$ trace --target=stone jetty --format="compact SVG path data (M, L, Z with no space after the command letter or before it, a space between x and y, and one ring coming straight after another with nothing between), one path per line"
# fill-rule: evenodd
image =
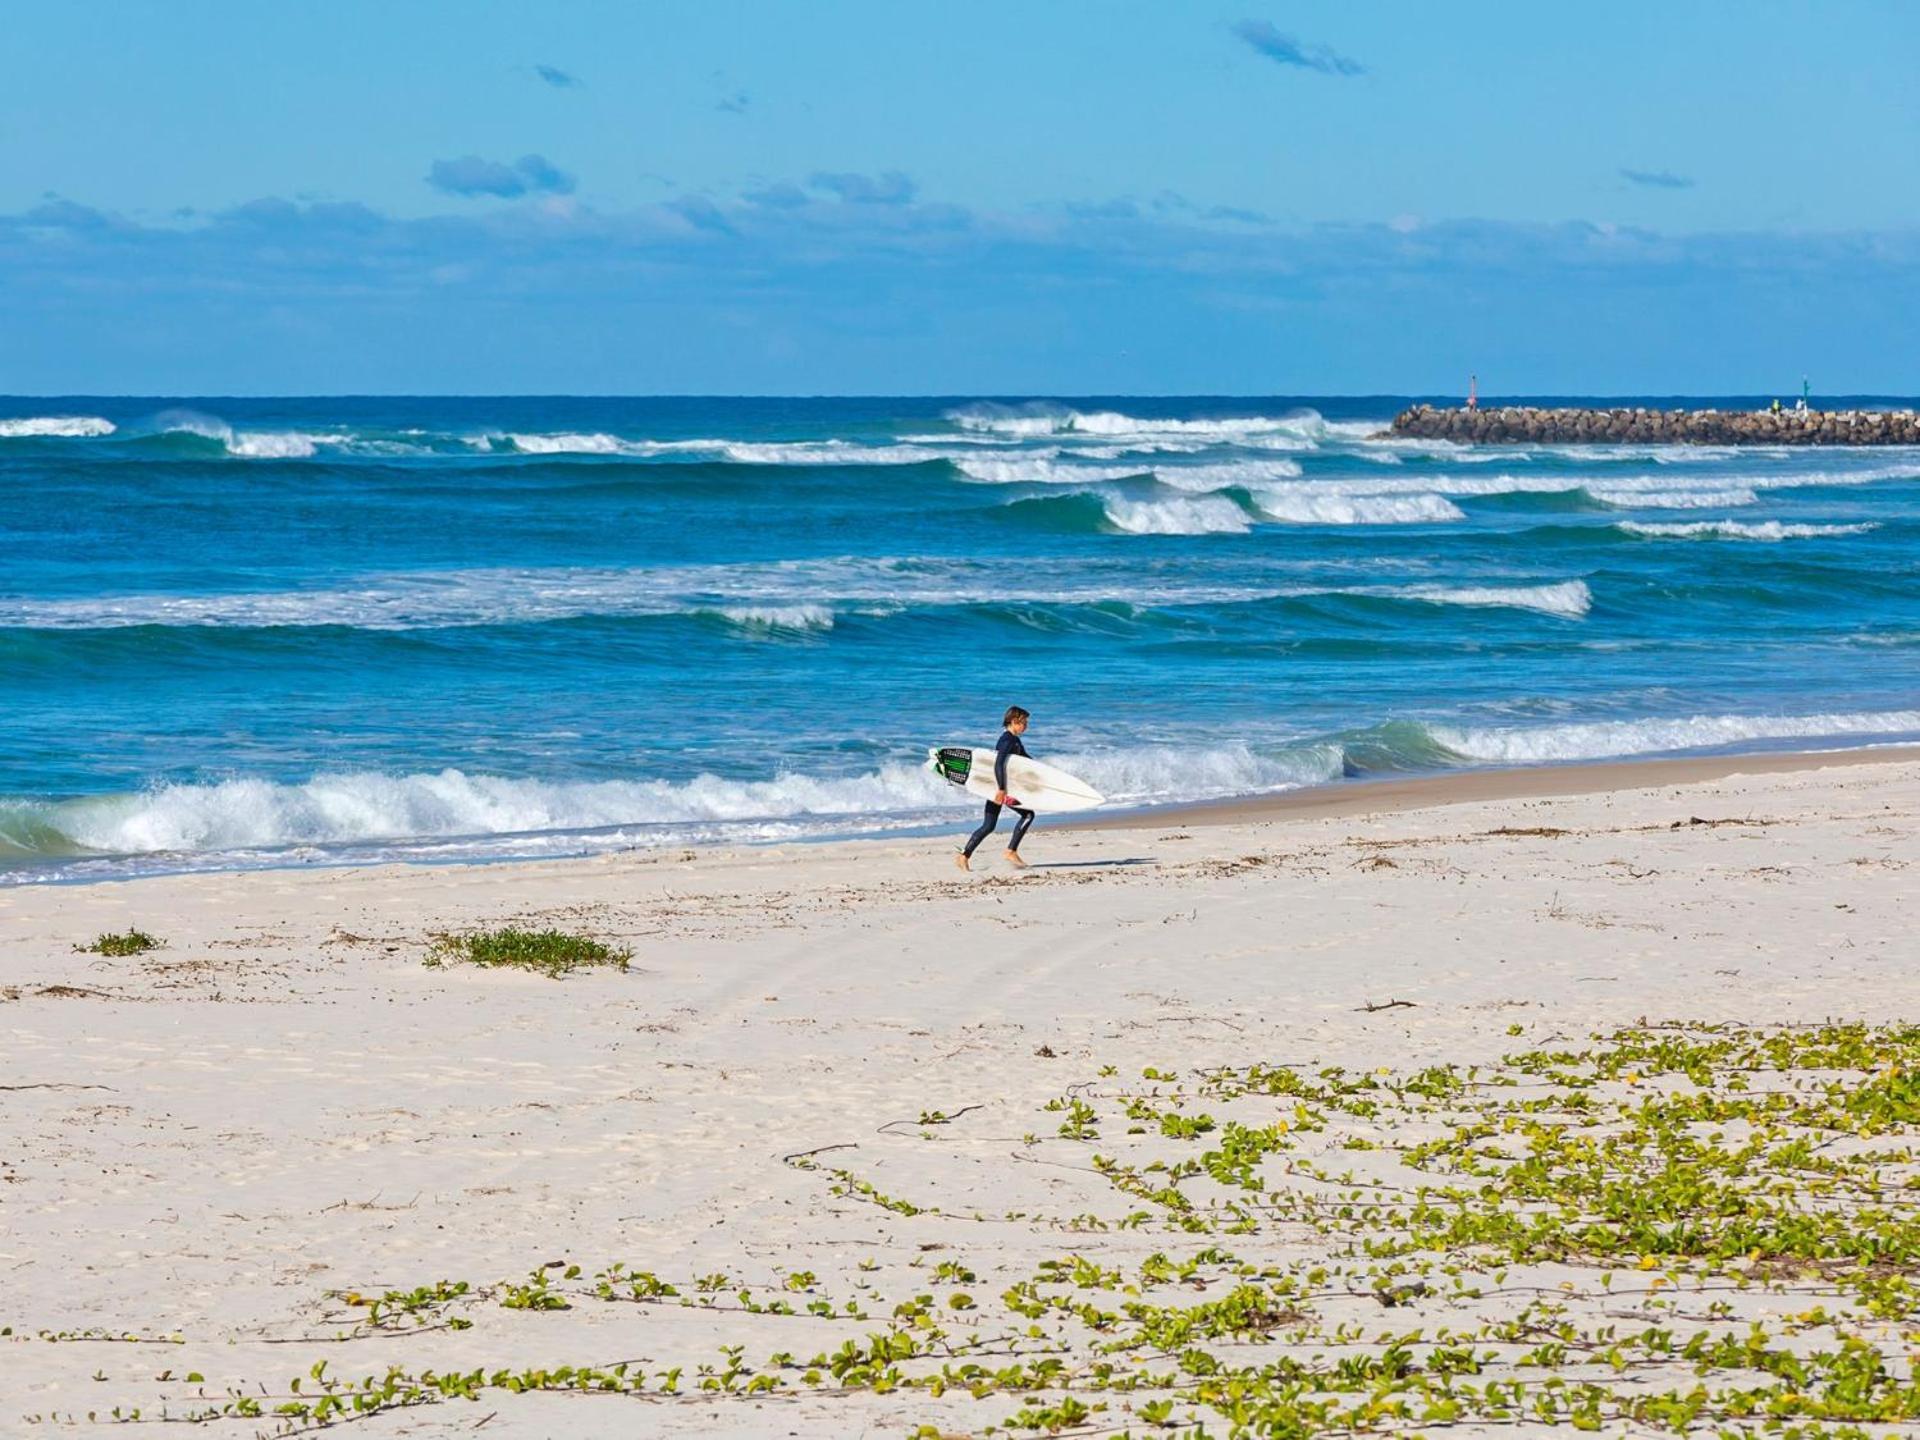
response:
M1514 407L1444 408L1419 403L1394 418L1390 433L1398 436L1472 443L1628 443L1792 446L1829 445L1920 445L1920 415L1911 410L1873 412L1783 409L1779 411L1671 410L1631 407L1609 409Z

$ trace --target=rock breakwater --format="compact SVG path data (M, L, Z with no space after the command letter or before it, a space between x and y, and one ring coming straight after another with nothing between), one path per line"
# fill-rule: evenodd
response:
M1920 415L1911 410L1875 411L1817 411L1664 410L1638 407L1603 409L1530 407L1442 408L1420 403L1399 414L1392 423L1391 433L1399 436L1473 443L1627 443L1798 446L1825 445L1920 445Z

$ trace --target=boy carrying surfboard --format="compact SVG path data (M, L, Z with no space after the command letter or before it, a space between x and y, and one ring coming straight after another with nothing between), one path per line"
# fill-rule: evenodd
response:
M1035 811L1021 805L1018 799L1008 794L1008 761L1015 756L1024 757L1028 755L1021 738L1028 726L1031 713L1017 705L1008 706L1003 719L1003 731L996 745L994 766L995 796L985 803L984 818L955 858L956 866L963 871L970 870L970 858L979 845L996 829L1003 807L1012 809L1019 818L1005 850L1005 859L1016 868L1024 868L1027 864L1018 853L1018 848L1035 818Z

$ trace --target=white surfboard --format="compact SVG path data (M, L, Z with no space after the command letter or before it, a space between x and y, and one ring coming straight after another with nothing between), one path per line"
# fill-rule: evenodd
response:
M1016 755L1009 758L1007 770L1009 796L1022 806L1043 814L1058 814L1089 809L1105 803L1105 796L1077 777L1038 760ZM992 800L998 788L995 781L996 752L991 749L951 746L929 748L929 767L951 783L984 800Z

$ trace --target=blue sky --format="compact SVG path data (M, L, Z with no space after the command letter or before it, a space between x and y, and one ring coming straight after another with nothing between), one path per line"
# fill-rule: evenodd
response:
M1829 391L1919 391L1910 326L1920 295L1920 7L1899 3L1547 6L1516 4L752 4L196 3L100 3L11 7L0 94L0 391L184 393L417 392L1452 392L1472 368L1489 390L1549 392L1775 391L1809 371Z

